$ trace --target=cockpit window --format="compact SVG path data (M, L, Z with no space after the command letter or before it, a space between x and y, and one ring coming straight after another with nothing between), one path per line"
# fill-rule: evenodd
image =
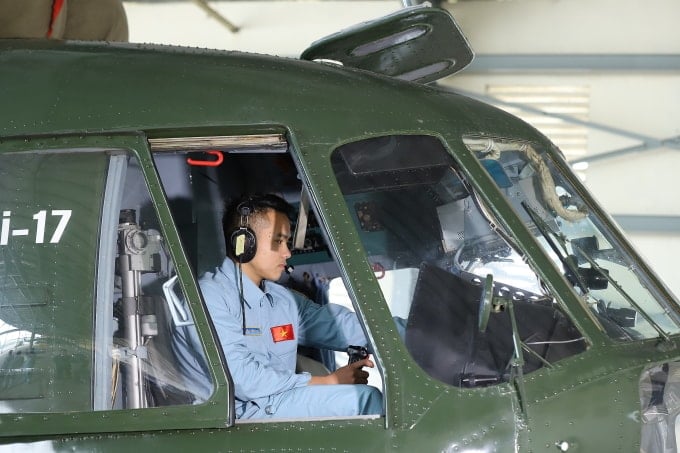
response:
M0 413L58 412L91 410L92 389L90 384L94 374L92 342L95 292L93 286L99 221L108 156L104 153L74 154L37 153L3 154L0 158L0 200L2 220L0 228ZM106 394L111 395L110 381Z
M111 204L104 200L104 225L110 224L112 214L117 215L117 232L113 307L107 307L107 298L102 294L97 306L98 317L108 320L109 310L113 309L113 358L104 357L104 365L95 377L105 376L102 382L109 383L109 368L113 369L113 383L110 399L105 401L101 408L126 409L204 403L214 391L208 364L187 299L181 287L176 266L171 257L147 188L139 161L132 156L116 155L110 159L108 185L123 193L119 209L111 210ZM111 338L100 331L96 338L111 343ZM106 323L100 321L97 328L106 331ZM103 343L97 350L105 350Z
M60 413L133 409L203 403L213 390L202 348L182 290L176 281L175 266L168 252L139 162L132 153L122 150L73 150L54 152L4 153L0 158L0 203L3 209L0 225L0 413ZM199 346L191 361L182 360L175 346L181 342ZM201 382L187 379L192 368L205 370L206 377Z
M586 341L519 253L500 234L485 214L470 187L459 177L454 160L437 139L427 136L386 136L350 143L335 150L331 158L332 166L381 290L393 316L396 328L416 362L433 377L450 385L468 387L485 386L507 381L519 372L530 372L585 350Z
M277 398L285 387L296 382L293 374L308 373L317 376L326 375L348 364L350 346L363 345L364 338L347 342L345 334L319 340L319 332L335 331L336 326L356 326L348 309L352 306L328 307L330 283L340 275L340 269L326 244L328 235L303 182L304 175L299 175L292 150L284 136L277 135L251 135L171 138L150 140L154 160L167 200L190 264L199 278L199 290L203 292L208 316L215 324L218 346L223 346L224 366L229 370L235 389L231 402L235 406L237 423L272 421L293 417L302 421L320 417L319 405L301 402L276 409L271 401L260 411L255 408L269 398ZM203 283L219 281L212 276L225 275L219 291L230 291L231 285L223 269L232 269L242 277L233 291L243 292L243 282L249 278L226 257L234 235L229 224L225 232L223 221L226 207L236 199L241 199L246 193L257 199L259 194L274 194L290 203L293 209L288 248L291 254L275 285L276 300L283 294L290 294L300 301L300 307L326 307L333 318L333 323L300 322L277 311L239 316L238 346L234 348L229 345L228 307L215 304L215 289ZM279 241L287 234L278 234L273 239L276 244L257 241L256 248L284 250ZM369 383L379 389L382 382L380 373L373 373ZM263 381L262 376L271 376L279 372L281 382ZM278 335L284 330L294 334L285 338ZM355 416L364 417L379 417L378 413ZM258 379L252 379L251 371L259 375ZM248 398L256 394L257 404ZM186 358L192 357L192 350L187 350ZM263 374L262 367L270 370Z
M620 236L613 233L612 228L575 180L565 173L550 154L529 143L483 138L466 137L465 144L475 153L506 197L575 290L583 299L608 334L616 340L636 340L676 334L680 331L678 314L671 308L673 303L665 298L639 264L639 260Z

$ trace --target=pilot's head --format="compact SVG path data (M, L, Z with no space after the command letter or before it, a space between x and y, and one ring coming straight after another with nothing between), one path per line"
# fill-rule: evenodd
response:
M291 255L288 244L291 233L291 219L293 207L280 197L272 194L255 194L239 198L231 202L226 209L223 219L223 227L227 252L227 256L235 262L240 263L243 271L255 284L259 285L263 279L272 280L278 280L285 268L286 261Z

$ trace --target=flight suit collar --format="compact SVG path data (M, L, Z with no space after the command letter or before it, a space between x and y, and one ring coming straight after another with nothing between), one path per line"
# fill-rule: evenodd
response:
M266 297L266 299L273 308L275 305L275 300L268 290L270 282L264 280L263 282L264 291L256 285L244 274L242 279L243 285L243 291L244 301L248 308L252 308L253 304L257 304ZM222 271L227 278L233 283L236 288L240 287L238 264L226 257L222 266Z

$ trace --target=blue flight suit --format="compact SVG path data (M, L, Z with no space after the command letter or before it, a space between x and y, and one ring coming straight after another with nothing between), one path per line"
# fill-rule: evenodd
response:
M366 345L367 341L355 314L343 307L332 304L321 306L301 295L273 282L264 281L264 289L260 289L245 275L240 276L238 266L228 258L214 273L206 273L199 282L206 304L219 338L235 386L236 418L279 418L341 416L380 414L382 410L382 395L378 389L367 385L307 385L312 376L308 373L295 374L298 344L320 348L344 350L350 345ZM242 280L244 314L241 309L240 290ZM245 336L243 325L245 315Z

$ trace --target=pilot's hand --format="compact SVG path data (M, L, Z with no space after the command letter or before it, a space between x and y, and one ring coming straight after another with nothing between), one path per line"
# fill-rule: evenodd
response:
M330 374L325 376L313 376L309 382L310 385L331 384L367 384L368 372L361 369L364 367L374 368L374 363L368 358L366 358L337 369L337 370Z

